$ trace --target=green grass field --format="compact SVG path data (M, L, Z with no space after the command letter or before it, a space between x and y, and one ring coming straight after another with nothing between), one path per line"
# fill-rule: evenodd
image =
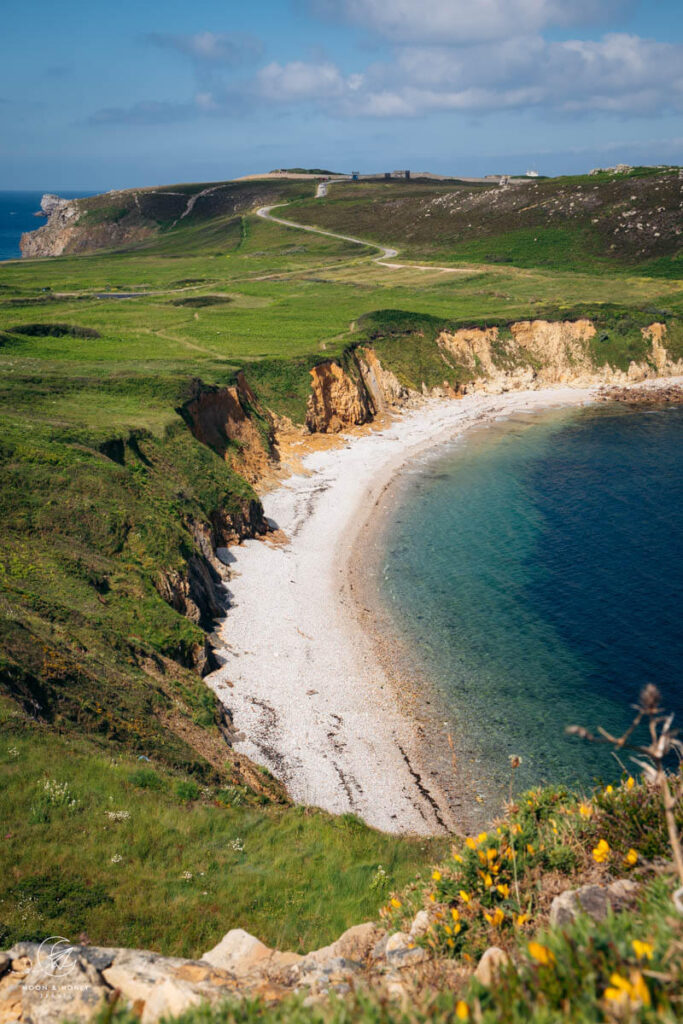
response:
M84 927L97 943L150 945L168 952L197 953L236 923L289 947L320 944L372 912L377 902L369 884L380 862L401 885L428 858L419 844L379 836L364 827L287 806L274 783L260 784L221 740L214 702L193 665L207 633L160 597L158 577L169 570L182 575L197 549L191 525L208 523L221 512L239 517L255 496L240 470L240 446L230 447L227 459L194 438L179 411L195 382L225 388L243 368L261 406L303 422L311 366L370 338L386 363L408 381L440 384L444 372L432 342L438 327L539 317L595 317L606 337L601 355L620 365L640 349L640 326L659 318L671 325L671 344L682 348L683 293L671 247L610 256L581 234L586 225L544 226L540 243L502 221L497 236L483 217L478 237L452 246L439 226L412 233L412 203L431 203L453 192L453 184L380 185L334 185L329 201L312 201L312 184L300 181L270 194L264 185L224 195L220 189L175 227L169 226L196 186L172 186L181 198L169 212L155 205L146 212L149 235L126 250L11 262L0 267L0 513L0 688L7 702L0 726L3 817L10 867L0 878L0 918L13 936L43 929L71 934ZM456 262L461 273L384 268L372 261L377 251L263 221L249 211L269 197L294 200L286 215L401 246L404 258ZM21 899L62 870L84 898L24 920ZM44 821L33 811L45 778L67 783L77 799L77 811L50 809ZM95 228L133 217L100 196L88 203ZM131 783L140 756L161 781L158 791ZM116 831L105 824L111 796L114 807L130 810L131 822ZM121 909L143 878L145 890L135 911ZM214 799L226 787L242 793L239 804ZM180 784L202 789L199 799L179 799ZM250 854L242 860L228 845L239 836ZM289 847L300 849L305 873L290 863ZM387 203L407 202L391 220ZM539 184L555 193L571 184ZM101 902L89 904L88 892L103 893ZM605 189L636 188L607 180ZM311 922L305 936L298 933L303 917Z

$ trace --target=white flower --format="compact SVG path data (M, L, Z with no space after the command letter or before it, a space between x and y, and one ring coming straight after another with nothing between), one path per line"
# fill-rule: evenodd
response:
M8 751L10 758L15 759L19 757L19 750L15 747L11 747Z
M117 811L106 811L105 813L108 819L114 822L119 822L126 821L130 819L130 812L126 810L121 810Z
M189 871L185 871L182 875L183 879L188 881L192 879L193 878L193 874Z
M244 852L244 847L242 839L238 837L233 840L230 845L234 851L239 852Z
M113 864L121 863L123 859L121 855L119 854L115 854L110 858L110 862Z

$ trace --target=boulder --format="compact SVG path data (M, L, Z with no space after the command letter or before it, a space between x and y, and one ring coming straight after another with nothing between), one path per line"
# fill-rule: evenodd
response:
M430 918L428 912L425 910L421 910L416 915L410 927L410 936L415 939L424 937L427 933L430 927Z
M174 978L167 978L155 985L145 1004L141 1019L141 1024L153 1024L161 1018L177 1016L194 1006L200 1005L202 998L191 984Z
M362 962L369 956L381 936L381 932L374 923L369 922L348 928L334 943L308 954L307 959L312 958L319 962L327 961L336 957L340 957L350 961Z
M264 944L244 930L238 928L228 932L216 946L202 955L202 960L215 967L233 972L240 975L247 974L270 956L272 951Z
M104 1005L110 992L96 968L76 957L68 973L63 976L53 976L47 973L42 963L37 963L23 979L21 996L22 1020L34 1024L53 1024L57 1021L64 1021L90 1023L99 1009Z
M492 946L485 951L480 960L474 973L478 981L487 987L491 986L502 969L507 966L510 961L506 952L499 947Z
M178 958L165 958L150 952L124 949L119 951L110 965L101 970L105 982L113 988L120 990L122 997L133 1006L147 1001L157 983L168 977L169 972L172 968L183 965L184 961Z
M563 926L571 923L583 912L596 921L602 921L607 917L608 911L619 912L626 909L633 904L639 888L637 883L627 879L620 879L606 886L594 884L586 885L574 890L567 890L553 899L550 910L550 923L555 926Z
M394 966L405 966L417 964L427 959L428 955L424 949L416 945L414 940L408 933L398 932L390 936L387 941L385 953L388 963Z

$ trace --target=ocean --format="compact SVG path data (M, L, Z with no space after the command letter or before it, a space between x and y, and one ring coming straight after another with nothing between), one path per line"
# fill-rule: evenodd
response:
M379 595L409 655L412 669L435 687L446 710L443 726L489 801L505 796L510 778L509 757L522 756L518 787L550 782L583 786L618 779L623 769L637 771L625 752L618 763L608 748L589 744L564 734L567 725L601 726L616 734L626 727L642 684L653 681L661 688L666 706L683 726L683 408L630 408L614 405L595 405L505 420L471 434L412 466L393 486L394 505L380 537L383 550Z
M41 191L0 191L0 261L21 257L19 245L22 232L35 230L46 223L45 218L33 216L40 208L40 202L44 192L49 190ZM63 198L75 198L89 194L85 192L59 192Z

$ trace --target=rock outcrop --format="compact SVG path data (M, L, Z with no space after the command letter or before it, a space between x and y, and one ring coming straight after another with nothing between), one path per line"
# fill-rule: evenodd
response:
M311 378L311 392L308 399L306 415L306 425L310 432L335 433L352 426L364 424L370 420L375 411L369 395L364 386L362 380L353 379L338 362L329 360L315 366L310 370Z
M63 199L53 194L45 194L41 201L41 210L48 219L46 224L35 231L23 233L20 240L21 256L28 257L57 256L64 254L77 233L76 228L81 213L76 202Z
M19 943L0 958L0 1024L60 1024L63 1019L86 1024L107 1004L127 1007L141 1019L142 1024L154 1024L163 1017L175 1016L201 1003L216 1005L228 998L260 998L273 1003L294 992L305 993L312 1002L333 992L342 996L361 983L395 995L430 956L411 936L398 933L389 936L370 921L347 930L332 945L303 954L273 950L242 929L234 929L198 960L167 957L149 951L60 944L58 959L45 944ZM443 961L445 975L449 967Z
M267 470L272 453L273 433L273 422L270 414L260 408L256 398L241 371L234 385L222 388L206 385L198 380L193 381L191 396L178 410L188 424L196 438L216 451L230 462L241 475L251 483L258 481Z

